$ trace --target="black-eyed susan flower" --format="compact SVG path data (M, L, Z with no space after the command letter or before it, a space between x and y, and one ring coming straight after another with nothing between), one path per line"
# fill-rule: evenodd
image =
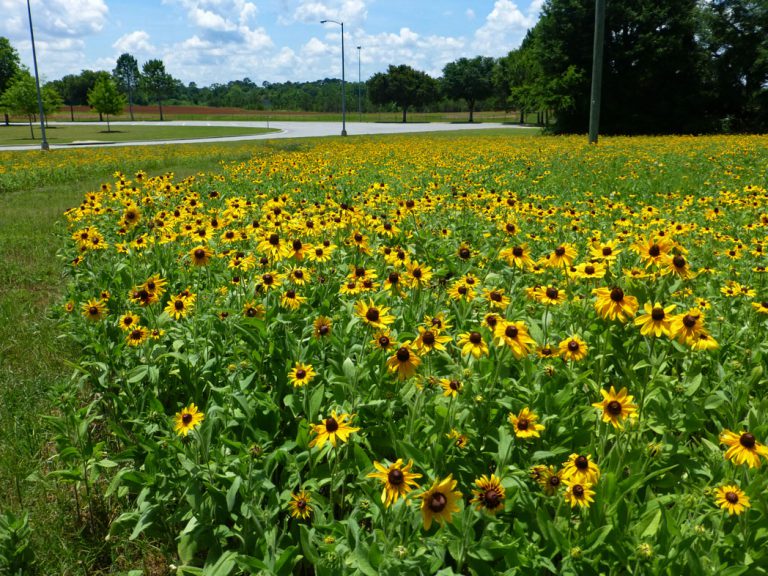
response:
M758 302L752 302L751 304L753 308L758 312L756 313L764 314L768 314L768 300L764 301Z
M495 288L493 289L485 289L483 292L485 298L491 308L498 310L504 310L509 306L511 299L505 294L503 289Z
M564 495L566 502L570 504L571 508L578 506L587 509L594 500L595 493L592 489L592 484L571 479L565 481L566 489Z
M367 324L376 329L385 329L394 322L395 318L389 314L390 308L376 305L373 300L369 300L367 303L362 299L355 304L355 314Z
M589 484L593 485L598 482L600 475L600 470L596 463L592 461L591 455L586 455L573 453L563 465L562 476L563 480L567 480L584 484Z
M272 262L276 262L290 257L293 252L289 243L281 238L277 232L271 232L262 239L257 246L259 253L263 254Z
M499 258L504 260L511 266L523 269L528 269L534 265L534 261L530 252L526 244L522 244L502 249L499 253Z
M533 299L545 305L557 305L561 304L565 301L567 296L565 291L549 284L548 286L535 288L530 294Z
M444 312L440 312L433 316L427 315L424 319L424 324L429 327L433 330L439 332L445 332L449 331L452 327L449 320Z
M553 466L538 465L531 468L530 473L531 478L537 482L547 496L555 496L563 485L562 477L563 473L562 469L558 470Z
M607 268L601 261L596 261L592 262L587 262L568 268L568 275L575 278L588 280L595 279L595 280L604 278L607 272Z
M453 378L451 379L445 378L440 380L440 385L443 391L443 396L448 397L455 398L461 393L463 386L460 380Z
M157 274L151 276L141 285L136 288L146 290L151 295L158 297L158 298L164 294L167 281Z
M330 336L332 327L332 320L329 318L321 315L316 318L313 323L313 334L315 338L325 338Z
M558 348L560 357L566 360L579 361L586 357L588 350L587 344L577 335L572 335L559 343Z
M715 338L706 330L701 330L698 335L686 342L693 350L700 351L709 351L719 349L719 344Z
M293 311L297 310L302 304L306 302L306 297L299 294L293 289L290 289L282 293L280 302L282 307L286 308Z
M449 335L441 334L440 332L427 327L419 326L418 329L419 334L413 343L414 348L418 351L419 354L425 354L435 350L441 351L445 349L445 344L453 339Z
M592 259L598 260L604 262L613 262L622 251L619 247L619 240L603 241L596 240L590 247L590 255Z
M609 392L601 388L602 401L597 403L593 403L592 406L602 410L602 422L609 422L616 428L622 428L624 419L634 419L637 414L637 405L633 403L633 396L627 394L627 388L623 387L617 395L614 387L611 386Z
M207 265L214 252L207 246L203 245L198 245L189 251L190 262L195 266L202 266Z
M98 321L103 319L107 314L107 307L106 302L102 299L91 299L81 305L81 310L84 317L90 321Z
M126 343L130 346L136 347L144 343L148 339L149 335L149 330L146 328L137 324L136 324L126 333Z
M498 346L507 346L512 352L517 359L525 358L536 346L536 342L530 337L527 325L521 321L511 322L503 320L496 324L493 330L495 344Z
M536 438L540 437L540 431L544 430L545 426L537 422L539 417L526 406L516 415L512 412L508 416L508 421L513 426L516 437L525 439L530 438Z
M469 438L466 434L462 433L453 427L450 432L445 436L454 443L452 444L460 449L466 448L469 443Z
M460 510L458 503L462 500L462 493L455 490L458 481L453 479L450 473L444 480L435 480L430 488L420 495L422 500L421 509L424 530L429 530L434 520L441 525L445 522L450 523L452 519L452 514Z
M505 488L501 485L501 481L494 473L490 477L483 475L474 481L476 488L472 489L473 497L470 502L476 505L476 510L484 510L492 514L495 514L504 508Z
M720 435L720 443L729 447L725 453L724 457L738 465L745 463L751 468L756 467L760 467L761 463L760 456L768 458L768 447L757 441L755 437L751 432L741 431L737 434L725 428Z
M257 284L257 288L261 291L267 292L271 290L276 288L281 285L284 278L284 276L273 271L267 271L261 275L259 283Z
M608 288L604 287L595 289L593 291L597 298L594 305L597 312L603 319L618 320L623 323L636 314L638 307L638 302L636 298L627 294L619 287Z
M183 408L180 412L175 415L175 423L174 430L178 435L186 437L188 434L202 423L204 419L204 413L199 411L197 406L192 402L188 407Z
M458 301L463 300L470 303L475 297L476 293L475 288L467 284L463 278L462 279L456 280L447 291L449 298Z
M572 244L565 243L556 247L548 256L546 260L545 265L552 268L562 268L571 266L577 255L577 250Z
M682 254L669 255L662 273L672 273L683 279L690 279L695 275L691 269L687 260Z
M391 334L388 330L382 330L374 334L371 344L376 348L383 351L387 351L394 347L399 348L399 344L394 340Z
M299 387L307 385L317 374L311 364L304 364L300 362L296 362L293 368L289 371L288 378L291 383L294 387Z
M244 303L242 313L246 318L250 318L263 319L266 314L266 310L263 304L258 303L254 301L248 301Z
M406 264L408 285L412 288L424 288L428 286L433 274L431 267L419 264L414 259Z
M291 516L295 518L304 520L308 519L313 511L311 504L311 496L303 489L297 493L293 493L291 496L291 500L288 504Z
M674 304L665 307L659 303L654 303L646 302L643 307L645 313L641 315L634 320L634 324L640 327L640 331L643 336L650 336L659 337L663 336L670 337L672 333L672 324L673 316L671 313L675 308Z
M482 336L482 334L476 331L471 332L465 333L458 335L457 343L461 350L462 355L466 356L471 355L476 359L489 354L489 349Z
M118 325L120 329L127 332L133 329L133 327L139 324L140 320L139 316L133 313L129 312L120 317L118 321Z
M183 293L170 298L164 310L171 318L178 320L187 316L191 311L194 306L195 299L193 294L192 297L185 295Z
M739 515L751 506L749 498L746 495L738 486L732 484L727 486L727 484L717 488L715 492L715 502L720 508L727 511L729 515Z
M386 364L389 371L397 376L398 380L404 380L409 378L414 375L418 367L421 363L421 359L410 346L410 342L405 340L397 349L394 354L387 359Z
M338 442L346 442L352 433L359 431L359 428L350 426L352 415L344 413L338 414L334 410L331 415L324 420L319 424L312 425L311 431L315 436L309 443L310 448L315 447L322 448L328 441L335 448Z
M633 250L645 261L645 267L647 268L653 265L660 267L664 265L673 246L668 238L656 236L640 239L632 245Z
M369 473L366 477L380 480L384 485L382 491L381 498L382 502L387 508L396 502L401 496L404 500L410 491L419 487L415 479L421 478L421 474L411 472L413 462L411 459L405 466L402 459L398 459L393 463L387 465L374 461L374 465L376 472Z
M673 316L670 328L672 337L676 338L679 342L687 344L695 340L704 330L704 314L697 307L686 312Z

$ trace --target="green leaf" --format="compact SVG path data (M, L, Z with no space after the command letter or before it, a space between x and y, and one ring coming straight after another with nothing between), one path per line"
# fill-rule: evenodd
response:
M230 487L227 492L226 499L228 512L232 512L234 508L239 488L242 482L242 478L238 475L233 481Z

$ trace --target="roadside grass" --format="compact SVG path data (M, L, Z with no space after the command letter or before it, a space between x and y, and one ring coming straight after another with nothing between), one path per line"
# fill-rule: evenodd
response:
M112 142L135 141L170 140L250 135L267 133L277 131L272 129L260 128L184 126L158 126L152 125L142 126L112 125L109 132L105 124L95 124L85 123L78 125L51 125L46 128L46 137L49 142L55 144L71 143L78 141L93 141ZM40 124L33 125L34 139L32 138L29 125L0 126L0 146L11 145L38 144L41 140Z

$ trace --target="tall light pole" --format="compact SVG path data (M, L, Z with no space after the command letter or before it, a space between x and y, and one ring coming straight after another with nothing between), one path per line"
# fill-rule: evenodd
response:
M42 139L41 146L41 150L45 151L49 150L49 145L46 138L44 113L40 86L35 46L34 36L31 13L30 0L27 0L28 14L30 29L31 40L33 56L38 105L40 119Z
M596 144L598 139L601 99L602 72L603 66L605 16L606 4L606 0L595 0L595 23L593 53L593 65L590 104L589 133L589 144Z
M346 125L346 109L345 86L345 65L344 42L344 24L345 23L329 19L321 20L321 25L329 22L340 25L341 29L341 44L342 66L342 129L341 136L347 136Z
M357 46L358 56L358 111L361 123L362 119L361 88L362 84L361 83L361 46Z

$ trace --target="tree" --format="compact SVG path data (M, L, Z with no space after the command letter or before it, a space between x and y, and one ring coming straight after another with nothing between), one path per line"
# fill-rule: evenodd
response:
M369 97L374 104L385 105L393 102L403 110L402 122L405 123L408 108L414 106L423 106L436 101L438 97L437 81L424 72L418 71L406 65L390 65L386 73L376 73L367 82Z
M108 127L107 133L111 132L109 120L109 116L119 114L123 111L125 104L124 96L120 93L115 82L110 78L102 78L96 84L92 90L88 93L88 103L101 114L105 114Z
M128 94L128 102L131 121L134 121L133 102L133 96L139 85L140 79L140 74L136 58L127 53L123 53L118 59L115 68L112 73L119 89Z
M0 37L0 98L10 85L11 81L14 77L21 70L20 59L18 53L13 47L8 39L4 37ZM7 112L5 115L5 125L9 126L9 118Z
M477 101L486 99L492 95L494 91L493 79L494 59L490 57L477 56L471 59L461 58L444 66L443 71L443 77L442 84L444 92L450 97L456 99L464 99L467 103L469 110L469 122L472 123L475 106Z
M35 81L31 74L25 69L16 74L0 99L0 105L7 114L9 112L15 114L24 115L28 116L31 136L34 140L33 120L38 111L37 93Z
M151 59L142 66L141 86L148 92L152 98L158 102L160 115L160 121L164 120L162 105L163 101L171 96L175 83L171 75L166 72L164 64L160 59Z
M41 95L45 120L47 126L49 116L59 111L63 105L63 100L55 85L49 82L44 85L41 90Z

